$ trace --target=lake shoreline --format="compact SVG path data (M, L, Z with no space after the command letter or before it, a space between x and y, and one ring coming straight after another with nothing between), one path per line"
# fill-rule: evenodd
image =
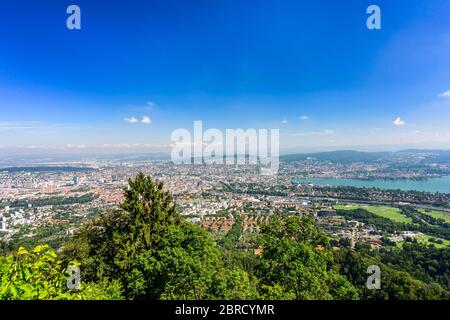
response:
M400 179L396 180L390 179L373 179L369 180L365 179L351 179L329 178L293 178L292 182L300 184L310 184L324 186L345 186L361 188L376 188L388 190L416 191L423 192L441 193L450 194L450 176L443 176L445 177L431 178L424 180Z

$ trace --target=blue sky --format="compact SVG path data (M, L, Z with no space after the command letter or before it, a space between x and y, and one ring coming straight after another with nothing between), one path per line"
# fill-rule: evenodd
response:
M202 120L204 128L280 128L281 147L301 150L327 148L408 146L450 148L450 2L445 0L421 1L310 0L306 1L260 0L213 0L95 1L77 0L17 1L1 4L0 17L0 154L16 149L37 150L41 149L66 150L105 148L134 149L129 146L154 150L170 145L170 133L177 128L192 129L194 120ZM66 7L71 4L80 5L82 30L69 31L66 27ZM381 7L382 29L370 31L366 26L366 9L372 3Z

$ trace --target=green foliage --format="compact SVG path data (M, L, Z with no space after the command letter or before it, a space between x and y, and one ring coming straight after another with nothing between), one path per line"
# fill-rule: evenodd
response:
M94 195L89 193L81 196L67 197L63 197L63 196L38 199L32 201L18 200L14 201L9 205L12 207L25 207L30 204L34 207L46 206L53 205L55 206L60 205L66 205L80 203L88 203L92 201L96 198Z
M1 266L1 284L0 299L51 299L61 297L64 293L63 288L65 283L63 275L63 268L55 253L46 246L38 246L30 252L21 247L18 251L16 255L11 255L2 259Z
M81 285L79 291L72 291L68 290L66 285L69 274L66 273L66 269L63 265L63 261L58 259L57 254L51 249L47 245L35 247L32 251L28 251L22 247L15 254L4 257L0 260L0 300L33 300L37 299L41 300L60 299L121 299L120 288L117 283L109 284L106 283ZM69 265L77 265L76 260Z
M406 261L402 262L405 258L401 256L410 256L403 249L394 249L391 251L383 251L379 252L373 251L361 253L349 249L341 248L341 250L335 252L336 260L340 267L340 272L358 288L362 299L393 300L424 300L447 299L449 294L442 286L428 278L429 281L422 281L412 276L416 274L420 268L420 260L411 257ZM366 270L369 265L378 265L381 270L381 290L369 290L366 286ZM443 266L447 263L443 261ZM423 248L427 250L432 248Z
M163 183L154 183L149 177L139 174L134 181L129 181L129 190L125 191L125 200L120 209L83 226L73 241L64 246L65 261L76 259L80 261L84 271L84 275L88 280L97 282L103 279L118 279L124 289L124 296L129 299L211 299L229 297L249 298L256 296L256 290L243 284L250 283L248 274L241 269L229 270L224 267L222 253L208 233L200 227L180 220L174 208L173 200L169 193L163 189Z
M117 279L123 276L120 268L115 262L118 255L117 251L118 249L114 240L125 222L125 217L123 213L116 210L100 217L81 226L73 240L63 245L62 259L68 262L74 260L80 261L83 269L83 278L88 281L97 282L103 279Z
M382 285L381 290L370 290L364 289L363 297L366 299L399 300L429 300L446 299L444 290L439 285L432 283L433 284L428 284L414 278L408 273L403 271L391 270L385 267L385 272L382 273L381 281Z
M108 279L104 279L98 283L89 283L86 285L82 285L82 289L75 295L70 298L73 300L123 300L122 290L122 286L120 282L116 280L109 281Z
M129 292L129 298L164 299L204 299L211 298L211 290L214 273L221 267L220 252L208 234L199 227L183 221L180 225L172 226L167 230L166 235L154 250L147 250L142 252L133 263L130 274L126 281L130 283Z
M425 246L417 243L405 242L402 249L395 249L387 251L382 251L380 254L381 261L386 264L396 267L409 273L416 278L427 283L435 282L445 288L450 288L450 248L437 248L433 246Z
M302 218L294 217L289 217L282 221L279 217L274 217L269 225L265 226L262 231L261 242L264 251L257 275L261 282L262 296L268 298L298 299L303 300L326 299L353 299L358 297L356 289L343 277L329 267L333 262L333 253L327 248L329 244L327 237L315 227L311 218L307 217Z
M119 246L119 257L116 262L119 265L124 268L130 265L135 257L143 250L153 249L164 236L167 232L170 226L179 223L179 217L175 210L172 196L169 192L163 190L164 187L162 182L154 183L152 179L141 173L136 176L135 181L129 180L129 189L124 192L125 200L121 207L126 214L120 231L115 234L114 242Z
M219 242L219 243L223 248L227 250L231 250L235 249L236 245L238 242L242 234L243 230L242 219L240 215L236 212L235 214L234 212L234 223L231 229Z
M84 225L79 231L72 242L66 244L64 252L66 260L77 259L82 263L86 277L91 281L98 281L104 278L113 279L119 279L128 295L128 286L130 285L126 279L139 256L148 251L154 253L156 248L172 226L178 225L180 220L175 210L172 197L168 192L163 190L163 183L154 183L150 177L138 174L135 181L129 180L129 189L124 192L125 199L120 208Z
M220 269L216 272L214 277L213 292L213 297L227 300L232 299L260 299L256 284L256 280L251 277L247 272L239 268L240 267L228 268L225 267Z

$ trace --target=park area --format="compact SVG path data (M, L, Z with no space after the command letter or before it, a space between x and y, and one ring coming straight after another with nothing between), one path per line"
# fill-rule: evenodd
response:
M402 214L399 208L392 207L386 206L381 206L361 204L350 204L346 205L335 205L333 209L340 210L347 210L364 209L370 212L379 216L387 218L393 220L397 222L406 223L412 223L412 219Z

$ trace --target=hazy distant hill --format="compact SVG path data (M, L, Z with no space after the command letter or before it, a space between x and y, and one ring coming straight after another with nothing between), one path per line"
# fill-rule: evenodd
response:
M95 170L94 168L86 167L80 167L60 166L37 166L33 167L16 167L0 168L0 171L4 172L6 171L11 173L16 172L56 172L54 171L63 172L77 172L90 171Z
M378 161L384 158L386 158L389 153L387 152L363 152L357 151L345 150L343 151L320 152L318 153L296 154L282 156L281 159L285 161L297 161L311 159L322 161L329 161L338 163L349 162L371 162Z
M432 163L436 162L437 163L450 162L450 150L414 150L405 150L394 152L366 152L347 150L340 151L322 152L315 153L295 154L281 156L281 160L288 162L291 161L298 161L310 159L321 161L328 161L336 163L368 162L377 162L381 161L388 162L395 162L402 161L409 162Z
M426 158L424 160L427 162L435 162L437 163L450 162L450 150L429 150L411 149L407 149L409 150L404 150L396 152L397 155L406 155L404 156L413 155L422 155Z

